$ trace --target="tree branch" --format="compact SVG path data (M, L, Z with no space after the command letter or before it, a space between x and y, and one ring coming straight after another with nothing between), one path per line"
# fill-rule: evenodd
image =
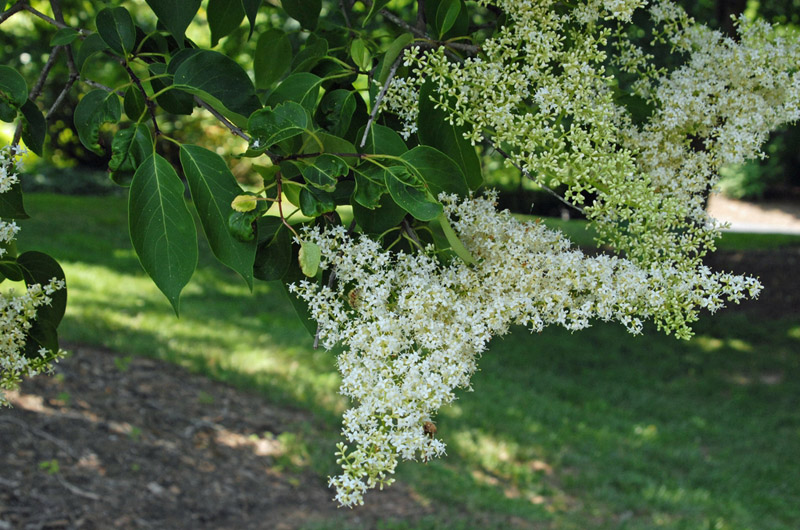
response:
M55 62L59 52L62 46L55 46L52 49L47 61L43 67L38 79L29 93L29 97L30 101L35 101L41 93L44 84ZM20 141L22 133L22 120L17 125L13 139L12 145L17 145Z
M158 137L161 133L160 129L158 125L155 110L155 104L151 98L149 97L140 80L127 63L123 60L121 63L128 73L134 83L141 93L144 99L154 126L154 136Z
M24 9L25 2L19 1L13 5L7 10L0 15L0 24L13 15L18 12Z
M71 27L64 23L56 20L52 18L37 10L28 4L24 3L22 8L38 17L48 23L59 28L66 28Z
M194 99L197 104L209 112L220 121L234 134L249 142L251 141L251 137L246 134L237 126L229 121L228 119L207 103L195 95Z
M391 68L388 76L378 95L375 100L369 119L366 125L365 130L359 146L363 148L365 144L372 125L377 116L381 103L403 59L403 54L402 51L393 64Z

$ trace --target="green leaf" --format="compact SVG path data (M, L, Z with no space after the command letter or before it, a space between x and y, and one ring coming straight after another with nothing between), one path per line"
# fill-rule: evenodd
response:
M356 154L357 152L355 148L351 143L344 139L321 131L314 132L315 139L304 139L305 148L301 151L305 154L319 152L321 143L321 151L327 153L342 153L340 154L351 153ZM356 165L359 161L358 157L344 157L345 162L351 166Z
M0 121L11 123L15 121L17 117L18 112L17 108L12 106L7 103L0 97Z
M130 120L134 122L138 121L147 109L144 97L139 89L131 84L126 90L123 102L123 106L125 113Z
M435 22L435 27L438 32L440 38L444 36L454 25L461 10L461 0L441 0L436 13Z
M257 40L253 66L254 66L255 81L257 89L267 89L277 82L288 70L292 60L292 48L288 37L282 30L272 28L262 33Z
M153 153L154 149L153 140L148 127L140 122L126 129L119 130L113 138L111 148L112 156L109 162L110 177L117 185L128 186L132 177L139 165Z
M355 190L353 198L357 203L366 208L370 209L374 209L379 206L382 195L388 191L385 184L386 178L385 173L386 169L368 163L354 170L355 178Z
M224 160L214 152L195 145L182 145L180 149L180 158L186 179L204 231L209 242L212 251L219 261L239 274L247 283L251 290L253 285L253 265L257 244L242 242L233 238L227 228L227 221L232 210L231 203L242 191Z
M305 276L312 277L316 276L319 269L319 265L321 260L321 252L319 248L315 243L308 241L301 241L301 247L299 251L298 260L302 271Z
M425 82L421 87L419 99L418 134L421 143L435 148L449 156L460 168L470 189L475 190L483 184L483 179L480 161L473 145L463 136L464 128L450 123L450 119L441 108L435 108L435 104L430 98L434 90L433 83Z
M392 67L397 59L403 51L405 47L412 43L414 39L413 35L410 33L403 33L394 40L387 49L384 55L382 67L377 79L379 84L382 86L387 80Z
M314 159L312 165L303 164L299 165L300 171L307 183L324 191L331 192L335 189L338 178L349 174L349 167L345 161L340 157L328 154L323 154Z
M476 263L475 259L469 251L463 244L451 226L447 217L443 212L437 219L446 237L448 242L455 253L466 263L470 265Z
M294 266L290 266L288 271L282 278L280 285L288 298L302 324L308 332L310 337L314 337L317 329L317 324L310 316L310 312L307 303L288 291L288 285L306 279L301 270L297 261L295 259Z
M299 200L301 211L306 217L317 217L325 213L333 212L336 207L335 199L332 194L310 186L301 189L299 195Z
M177 41L179 46L183 48L185 30L189 25L200 7L201 0L145 0L156 15L158 19Z
M123 7L103 8L96 16L96 22L97 32L109 48L121 55L125 56L133 50L136 39L136 30L130 13Z
M182 115L191 115L194 108L194 100L192 94L178 89L171 89L159 95L156 99L157 103L166 111L173 114ZM171 78L159 78L150 80L151 85L154 93L159 92L168 86L172 86L172 82ZM159 75L167 73L167 65L160 63L155 63L150 65L150 70L153 75Z
M438 217L443 211L443 207L431 194L427 189L423 181L413 174L404 166L389 167L385 173L386 185L393 200L401 207L417 219L424 221L429 221Z
M47 130L47 125L44 117L35 103L28 99L22 107L21 111L24 119L22 133L22 138L26 146L38 156L43 156L43 146Z
M247 128L253 137L254 143L258 141L258 148L268 148L277 143L301 134L309 127L309 117L307 112L300 104L290 101L279 105L273 109L262 109L252 114L248 120Z
M304 29L312 31L316 29L321 9L321 0L282 0L281 4L285 12L291 17L298 21Z
M121 119L121 108L118 96L112 92L107 92L101 89L96 89L85 95L78 104L74 112L73 118L81 143L88 149L100 155L104 154L99 142L99 127L105 122L116 123Z
M27 219L29 216L24 209L21 182L14 183L6 192L0 194L0 218L7 219Z
M290 75L284 79L268 97L265 105L273 107L281 103L288 101L296 102L303 106L311 114L313 114L317 101L322 79L310 73L303 72Z
M78 50L77 56L75 58L75 63L78 71L81 72L87 60L93 55L99 52L110 49L99 33L92 33L83 41Z
M385 154L395 156L399 156L409 150L400 135L390 128L373 123L367 135L366 141L363 147L363 152L371 154ZM364 136L362 128L358 133L357 137L361 140Z
M397 225L402 221L406 213L393 199L389 194L384 194L380 199L378 206L373 209L366 208L357 203L352 204L354 217L358 225L365 233L372 234L380 234Z
M308 72L318 64L328 53L328 43L326 39L317 37L313 34L308 38L304 47L297 54L293 59L291 65L291 69L293 73Z
M265 281L279 280L288 272L292 259L292 250L290 233L278 217L265 216L258 220L259 243L254 265L254 276L258 279Z
M129 194L129 231L134 248L144 269L168 299L178 315L180 293L191 277L196 267L198 256L197 235L193 219L184 199L185 188L171 164L158 154L153 154L141 164L134 175Z
M247 73L235 62L223 54L210 50L199 50L181 62L175 71L173 81L174 85L200 97L238 126L244 126L250 114L262 106L255 94L255 89Z
M56 330L64 315L67 301L67 292L65 288L54 292L50 295L51 301L49 305L39 307L36 312L36 317L31 327L28 331L28 342L33 341L36 345L32 353L38 354L38 348L43 347L55 354L58 350L58 339ZM53 258L41 252L31 251L24 253L17 258L17 263L21 269L26 285L39 284L43 285L49 283L51 279L64 280L65 276L63 270Z
M427 188L433 197L438 197L440 192L454 193L460 196L467 196L470 192L460 167L449 157L437 149L427 146L418 146L400 156L407 164L419 181L424 182Z
M344 136L348 131L351 125L352 119L357 107L356 96L353 91L341 89L326 92L321 101L318 110L318 115L320 115L318 122L336 136Z
M0 259L0 282L8 279L13 282L22 281L24 278L22 272L22 270L16 262L16 259L9 259L7 257L4 259Z
M227 229L234 238L240 242L245 243L249 243L255 241L256 233L256 229L255 222L259 214L256 210L247 212L241 212L232 210L227 221Z
M380 10L390 3L391 0L374 0L371 5L368 14L364 21L363 26L364 28L370 20L380 12Z
M69 27L65 27L58 30L51 39L49 44L51 47L54 46L67 45L75 41L79 36L78 31L73 28Z
M0 101L3 101L15 108L19 108L23 106L28 98L28 94L27 85L24 78L13 68L6 66L0 66Z
M372 66L372 56L364 40L360 39L355 39L351 42L350 51L350 55L355 65L363 72L371 70Z
M251 37L254 30L258 10L261 4L261 0L242 0L243 8L247 16L249 22L250 28L248 36L248 40Z
M211 47L216 46L221 38L225 37L238 28L245 16L244 8L242 0L209 0L207 7L207 18L211 33Z

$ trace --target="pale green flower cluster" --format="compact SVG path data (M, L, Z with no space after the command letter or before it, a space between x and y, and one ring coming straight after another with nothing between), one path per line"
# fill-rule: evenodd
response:
M685 338L701 307L715 312L723 303L757 295L761 287L756 279L712 272L705 266L689 272L666 266L640 267L630 260L604 255L590 257L573 248L564 236L539 224L519 222L506 211L496 212L492 194L485 198L460 199L442 194L446 217L477 263L471 266L456 258L445 264L436 257L433 247L417 254L391 253L366 236L351 237L343 227L307 230L303 238L318 245L322 255L321 268L335 273L335 281L329 286L303 281L290 289L307 302L325 348L341 343L345 349L338 357L342 393L352 399L353 405L343 416L343 434L348 443L338 446L342 474L330 479L340 505L362 504L366 490L391 484L398 460L427 460L444 454L445 446L431 427L437 409L455 399L455 388L467 388L478 358L493 336L505 334L513 323L538 331L554 323L573 331L588 327L592 319L620 321L631 333L640 333L644 320L651 319L663 330Z
M387 91L385 108L415 124L419 103L410 93L425 80L435 83L437 104L445 109L454 123L467 126L465 136L474 143L487 141L508 151L512 161L539 183L549 186L567 185L565 199L582 208L596 226L603 240L644 266L664 259L687 270L695 268L720 233L702 208L706 196L717 180L720 166L756 157L769 131L800 117L800 43L782 37L766 23L738 21L738 42L695 22L676 4L662 0L649 8L658 29L653 37L685 55L685 64L670 73L653 65L652 57L613 26L628 22L634 10L646 3L640 0L588 0L565 12L563 3L552 0L531 1L499 0L492 2L507 14L507 23L481 45L481 53L462 62L452 60L443 50L407 50L405 60L411 72ZM617 81L609 74L609 64L640 77L631 90L647 99L655 110L643 124L636 124L627 108L617 102Z
M51 294L65 287L64 282L54 278L45 285L37 284L28 285L25 292L17 293L13 288L0 293L0 406L9 405L4 391L17 389L22 378L50 370L51 354L48 350L42 348L32 353L26 350L26 336L36 316L37 308L51 303ZM7 193L18 181L18 171L17 158L23 151L16 146L5 146L0 149L0 193ZM6 247L13 242L18 231L17 224L0 219L0 261L7 252Z

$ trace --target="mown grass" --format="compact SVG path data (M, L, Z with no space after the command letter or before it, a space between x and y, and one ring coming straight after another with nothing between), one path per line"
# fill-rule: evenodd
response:
M430 503L436 513L417 520L386 520L379 528L401 530L481 528L768 529L800 529L800 323L793 321L756 321L739 313L726 312L700 322L695 339L684 343L651 331L633 338L617 325L600 325L576 334L553 328L534 336L521 329L496 340L480 362L481 370L473 379L474 392L465 392L437 418L438 434L448 445L448 457L427 464L401 463L397 478L414 490L421 503ZM22 223L20 246L50 252L64 265L69 285L69 308L60 332L65 340L105 346L117 351L163 358L263 395L268 399L314 411L320 425L298 435L314 469L323 476L336 470L332 454L343 401L337 394L334 354L312 350L312 343L278 284L261 284L250 294L241 279L216 264L201 241L201 264L183 296L180 319L142 271L132 252L125 226L126 206L121 198L80 198L30 194L26 203L33 218ZM743 239L751 247L773 246L775 238L759 235ZM312 528L344 529L352 527L337 519ZM583 230L572 223L567 230Z

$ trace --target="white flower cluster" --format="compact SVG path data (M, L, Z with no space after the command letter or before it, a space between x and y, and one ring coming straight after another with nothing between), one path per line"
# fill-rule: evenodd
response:
M22 378L50 370L53 354L43 347L34 352L26 350L26 337L36 316L38 307L51 304L51 294L65 287L63 280L53 278L46 285L36 284L28 285L25 292L17 293L13 288L0 293L0 406L9 405L4 391L16 389ZM0 149L0 193L7 193L18 180L18 169L17 159L24 151L16 146L5 146ZM5 247L13 241L18 231L17 223L0 220L0 261L7 252ZM64 353L59 351L56 357L60 357Z
M468 387L477 359L493 336L505 334L511 324L525 325L535 332L555 323L573 331L588 327L592 319L619 321L632 333L639 333L645 319L653 319L661 329L685 338L701 307L713 312L727 302L758 295L760 284L753 278L716 273L702 267L689 271L653 266L644 270L629 260L605 255L590 257L571 247L566 237L539 224L516 221L507 211L496 212L493 195L460 201L456 196L440 196L454 230L477 262L471 266L456 258L445 264L436 258L432 247L418 254L390 253L366 236L351 237L343 227L307 231L303 237L317 244L322 252L321 268L333 272L336 282L330 287L305 280L289 288L308 304L319 327L319 336L326 349L342 343L346 350L337 357L342 379L341 392L353 400L354 406L343 415L343 434L349 445L338 445L343 474L329 480L341 505L360 504L367 489L390 484L398 460L429 459L444 454L445 444L435 437L433 418L439 408L455 399L454 389Z
M800 42L783 37L767 23L738 21L738 42L693 21L680 7L667 0L659 0L649 10L658 27L653 37L686 55L683 65L669 73L653 64L653 58L618 29L615 34L610 27L630 20L633 11L647 2L639 0L587 0L565 10L563 2L549 1L493 0L507 16L506 24L481 44L480 55L453 62L442 49L407 52L408 76L394 81L398 88L387 91L386 107L402 117L409 132L416 121L419 105L412 93L424 79L434 82L436 102L456 124L466 126L465 136L475 144L485 139L509 152L511 161L540 183L551 187L567 185L566 199L583 208L603 240L643 266L665 260L692 270L713 246L719 231L703 209L704 199L717 180L721 166L758 156L769 131L800 117ZM616 81L609 73L609 64L638 77L631 92L646 97L655 110L643 125L635 123L628 109L617 101ZM608 49L618 54L608 58Z

